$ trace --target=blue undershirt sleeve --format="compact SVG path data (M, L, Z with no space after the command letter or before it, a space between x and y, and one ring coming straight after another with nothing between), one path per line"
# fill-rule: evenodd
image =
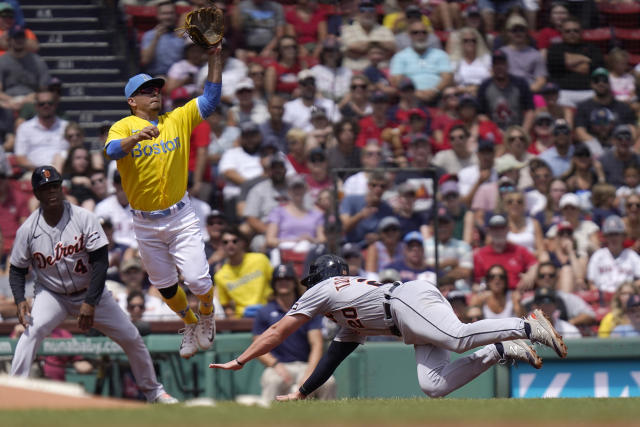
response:
M218 105L220 101L222 83L214 83L206 80L204 87L204 92L202 96L197 97L197 103L201 116L203 119L209 116L215 109Z
M123 141L120 139L116 139L110 141L106 148L106 153L110 158L114 160L119 160L127 155L127 153L123 151L121 143Z

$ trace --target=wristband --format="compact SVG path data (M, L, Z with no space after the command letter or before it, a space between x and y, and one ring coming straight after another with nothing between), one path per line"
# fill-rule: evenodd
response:
M240 362L238 358L235 359L236 363L240 366L242 366L245 364L241 362Z

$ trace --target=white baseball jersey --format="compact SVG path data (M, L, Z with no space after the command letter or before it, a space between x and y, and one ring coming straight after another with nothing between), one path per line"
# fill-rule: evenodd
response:
M36 275L35 283L59 294L73 293L88 288L91 278L88 253L108 244L107 238L96 216L89 211L80 207L72 205L64 201L64 212L61 219L56 226L52 227L45 221L40 209L33 212L17 231L15 242L11 255L11 264L20 268L27 268L31 266Z
M606 292L615 292L619 285L623 283L640 279L640 257L637 253L630 249L623 249L619 256L614 258L608 248L604 247L594 252L589 261L587 268L587 279L594 282L595 286L600 290Z
M335 339L336 341L364 343L367 335L392 335L384 321L385 315L383 306L385 293L392 285L377 282L360 277L332 277L321 282L308 289L292 307L286 315L302 314L311 318L319 314L324 315L342 327Z

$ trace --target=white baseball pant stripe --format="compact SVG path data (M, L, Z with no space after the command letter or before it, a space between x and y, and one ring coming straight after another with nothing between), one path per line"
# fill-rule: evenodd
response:
M152 401L165 392L164 388L157 380L150 355L138 331L112 297L111 292L105 289L99 303L95 308L94 327L121 346L128 357L132 372L140 389L148 401ZM28 327L19 339L15 352L11 368L11 375L25 377L29 375L30 367L43 340L68 316L77 317L86 293L70 296L56 294L40 286L36 293L31 313L34 323Z
M397 287L391 295L391 308L393 317L405 343L415 345L418 379L422 390L431 397L443 396L467 383L495 364L499 359L499 354L492 344L515 339L527 338L524 326L525 321L519 318L487 319L467 324L460 322L449 303L436 287L426 282L406 282ZM450 364L450 351L461 353L483 345L488 346L472 354L458 359Z
M133 216L134 229L142 261L149 276L151 284L160 289L168 287L178 283L178 269L182 275L185 283L194 295L201 295L207 293L212 285L208 262L205 254L204 243L198 218L190 202L189 196L185 195L182 200L186 205L180 210L162 218L150 219Z

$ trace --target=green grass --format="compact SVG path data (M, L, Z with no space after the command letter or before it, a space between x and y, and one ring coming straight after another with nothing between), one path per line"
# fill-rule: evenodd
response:
M640 425L640 399L634 398L602 399L495 399L483 400L439 399L414 399L342 400L330 402L313 401L280 403L268 409L242 406L228 402L222 402L212 408L150 405L139 409L100 410L37 410L19 411L13 410L0 412L0 425L7 427L13 426L116 427L130 426L145 427L247 426L251 425L270 426L352 426L447 425L472 426L481 425L504 426L568 426L621 426Z

